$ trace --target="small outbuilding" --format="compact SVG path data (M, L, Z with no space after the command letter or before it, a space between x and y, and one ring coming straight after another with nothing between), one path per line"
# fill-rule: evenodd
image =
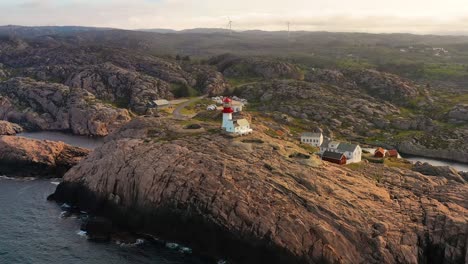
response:
M376 149L374 153L374 157L380 158L384 158L386 153L386 150L380 147Z
M399 154L397 150L395 149L391 149L393 150L388 150L386 154L386 157L391 157L398 158L399 156Z
M153 108L161 109L166 108L170 106L170 102L168 100L162 99L158 99L160 100L154 100L150 102L149 106Z
M322 155L322 160L323 160L337 164L341 165L345 165L347 163L347 159L345 155L342 153L337 152L325 151Z

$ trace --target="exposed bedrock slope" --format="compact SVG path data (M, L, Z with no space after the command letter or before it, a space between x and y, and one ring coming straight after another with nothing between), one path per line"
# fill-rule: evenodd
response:
M53 196L56 200L72 202L95 213L108 215L117 223L139 231L150 232L191 245L196 249L210 254L227 256L241 263L463 263L467 256L467 185L443 177L427 176L405 169L389 168L363 163L361 172L328 164L323 165L289 157L290 153L300 150L296 145L269 137L258 131L248 137L233 139L217 134L176 134L162 120L146 118L134 120L112 136L110 140L69 171Z

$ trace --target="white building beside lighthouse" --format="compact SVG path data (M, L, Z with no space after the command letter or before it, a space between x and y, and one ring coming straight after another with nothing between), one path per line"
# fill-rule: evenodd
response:
M223 113L222 127L226 132L240 135L244 135L252 132L253 131L250 127L250 124L247 119L233 119L233 115L234 111L232 107L232 101L230 98L226 97L223 101L223 109L222 113Z

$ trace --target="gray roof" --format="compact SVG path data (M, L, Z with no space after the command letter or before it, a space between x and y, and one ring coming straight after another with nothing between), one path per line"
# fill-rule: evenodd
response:
M328 158L336 160L341 160L341 159L344 154L342 153L337 152L325 151L322 155L322 159L324 158Z
M157 106L169 105L170 104L168 100L162 99L158 99L160 100L153 100L153 103Z
M318 138L316 137L321 137L322 133L321 133L305 132L301 134L301 137L313 137Z
M337 149L340 151L345 152L354 152L359 145L347 143L341 143L339 144Z
M234 126L248 126L250 125L248 121L249 120L243 119L237 119L239 120L234 120Z
M329 138L325 138L323 142L320 147L324 148L328 148L329 144L331 141Z

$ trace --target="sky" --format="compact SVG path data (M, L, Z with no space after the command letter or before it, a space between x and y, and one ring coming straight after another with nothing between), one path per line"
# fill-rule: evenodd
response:
M226 28L229 20L232 20L233 29L238 30L260 29L265 30L286 30L289 21L292 30L326 31L387 33L394 32L450 34L468 34L468 0L304 0L164 0L4 0L0 0L0 25L47 26L71 25L105 27L128 29L159 28L179 29L200 28Z

